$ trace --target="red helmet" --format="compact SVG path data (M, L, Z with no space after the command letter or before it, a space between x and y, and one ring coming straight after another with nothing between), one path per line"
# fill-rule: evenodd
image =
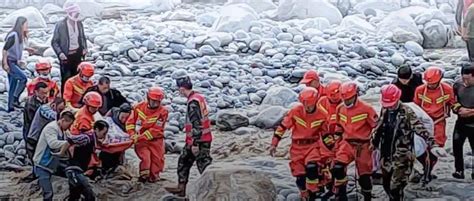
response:
M95 68L93 64L88 62L83 62L79 64L78 69L80 72L80 74L86 77L92 77L94 74L94 68Z
M327 96L332 102L337 102L341 101L341 87L342 83L338 80L332 80L334 81L330 81L328 85L326 86Z
M161 101L164 99L165 95L162 89L158 87L152 87L150 88L149 89L147 95L150 100Z
M88 92L88 93L84 95L84 104L91 107L95 107L98 108L102 106L102 96L97 92Z
M306 84L310 83L315 80L318 81L319 81L319 75L317 71L315 70L308 70L304 75L303 79L299 82L302 84Z
M319 97L318 96L318 91L315 89L311 87L305 87L299 94L299 101L305 105L308 104L316 104L316 101L317 103Z
M424 73L424 80L429 84L436 84L440 82L443 77L443 73L442 69L438 67L433 66L426 69L426 71Z
M384 85L381 89L381 103L383 107L387 108L392 107L398 103L400 99L401 95L401 91L396 85L392 84L388 85Z
M347 100L352 98L357 95L358 92L358 88L356 83L352 82L346 82L341 85L341 96L343 100Z
M35 65L35 70L37 71L41 71L50 70L52 68L51 64L48 60L44 59L39 59Z

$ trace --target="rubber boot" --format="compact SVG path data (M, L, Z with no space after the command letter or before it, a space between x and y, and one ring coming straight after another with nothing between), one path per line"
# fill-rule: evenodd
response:
M170 193L174 194L181 197L185 197L186 195L186 184L184 183L179 183L177 187L165 187L165 190Z
M346 189L346 185L343 185L339 187L335 187L336 191L334 191L335 197L337 201L347 201L348 199Z

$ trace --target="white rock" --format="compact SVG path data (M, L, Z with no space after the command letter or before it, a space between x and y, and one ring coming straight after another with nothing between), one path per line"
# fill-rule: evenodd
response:
M290 33L281 33L277 35L277 39L283 41L292 41L293 39L293 35Z
M233 40L234 39L232 35L232 34L224 32L214 32L207 35L210 37L214 37L218 38L221 44L221 46L226 46L230 44Z
M293 42L297 44L302 43L304 41L304 37L301 35L295 35L293 39Z
M196 18L196 22L201 25L204 26L208 27L212 27L213 23L216 21L219 16L219 13L215 12L208 12L210 13L205 13L197 16Z
M288 110L281 106L272 106L267 108L260 110L262 111L258 114L253 123L256 126L260 128L266 129L275 128L279 124L286 113L287 111Z
M262 105L280 106L287 107L292 103L297 101L297 97L298 95L292 90L286 87L276 86L271 88L267 91L267 95L264 99L262 103Z
M100 4L98 3L93 0L67 0L64 5L68 5L74 3L75 3L79 6L81 10L80 14L80 18L86 18L90 17L94 18L98 18L102 16L102 11L103 13L104 7Z
M359 30L368 33L374 33L376 30L376 28L371 24L365 20L355 15L351 15L344 18L341 23L340 27L344 29L345 30Z
M221 43L219 39L215 37L212 37L210 38L203 42L205 43L202 44L209 45L215 49L219 49L221 47Z
M400 53L396 53L392 55L391 59L391 63L396 66L399 66L403 64L405 59L404 58Z
M253 21L259 20L259 17L255 10L246 4L231 4L221 8L220 15L217 21L214 22L212 29L213 31L228 32L234 32L238 30L242 30L249 31Z
M261 69L257 68L252 68L251 73L253 76L263 76L263 73Z
M320 47L326 51L330 53L338 53L339 49L338 42L335 40L329 40L331 41L324 42L320 44Z
M199 48L199 50L200 54L205 55L216 55L216 51L209 45L203 45L203 46Z
M439 20L435 19L425 24L425 25L422 31L423 37L424 37L423 46L425 48L441 48L446 46L448 39L447 33L448 31L447 27Z
M42 13L45 15L55 14L64 13L64 9L54 4L49 3L47 4L46 4L42 7L41 12Z
M140 57L136 51L135 49L131 49L129 50L128 51L128 55L131 60L131 61L135 62L139 60L140 58Z
M383 11L390 12L398 10L401 8L400 0L362 0L362 1L354 6L354 9L360 13L364 13L365 10L370 9L382 10Z
M251 50L252 49L253 51L257 51L257 52L259 51L261 46L262 46L262 42L258 40L255 40L251 42L249 46Z
M164 19L174 21L194 21L195 19L195 15L192 13L187 11L179 10L180 11L168 12L164 17Z
M145 10L159 13L169 11L174 9L179 3L179 1L171 0L148 0L151 2L151 6L147 7Z
M108 35L101 35L94 38L94 44L101 46L107 45L108 44L112 44L116 42L118 42L114 36Z
M1 25L1 26L6 27L13 27L18 17L22 16L27 18L29 28L44 28L47 26L45 21L40 11L37 9L33 7L27 7L25 8L14 11L2 20Z
M305 30L310 29L316 29L322 31L331 27L331 25L328 19L319 17L315 18L307 19L304 20L305 22L301 29Z
M256 12L260 13L265 11L272 10L276 9L278 7L271 1L273 0L228 0L227 4L226 5L243 3L248 5L253 8Z
M275 19L283 21L291 19L303 19L319 17L326 18L332 24L340 24L342 17L340 11L326 0L308 0L304 1L300 0L280 0L279 6L277 10L274 14Z
M393 12L383 19L379 25L378 23L378 28L377 35L385 37L391 37L394 42L403 43L409 41L415 41L421 44L423 40L423 38L414 21L410 16L399 12Z
M423 47L419 44L413 41L409 41L405 43L404 46L406 49L412 52L417 56L422 56L424 52L424 51Z
M55 57L57 56L53 49L51 48L49 48L43 52L43 57Z

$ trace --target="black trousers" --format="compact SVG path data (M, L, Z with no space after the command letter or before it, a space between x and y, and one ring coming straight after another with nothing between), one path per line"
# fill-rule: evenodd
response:
M453 134L453 154L455 158L455 167L456 171L464 171L464 163L463 150L463 146L466 140L466 138L468 138L471 149L472 150L474 150L474 127L468 127L462 124L463 123L456 122ZM471 163L474 163L474 161L471 161Z
M102 162L102 173L106 174L104 173L112 172L120 165L122 156L123 154L122 152L118 153L109 153L101 151L99 155L99 158Z
M474 62L474 38L469 38L466 42L467 45L468 55L471 62Z
M77 75L78 71L77 69L78 65L82 62L82 52L78 51L77 53L69 55L67 55L67 60L65 61L60 61L61 84L61 95L62 93L63 95L65 82L70 78L76 75Z

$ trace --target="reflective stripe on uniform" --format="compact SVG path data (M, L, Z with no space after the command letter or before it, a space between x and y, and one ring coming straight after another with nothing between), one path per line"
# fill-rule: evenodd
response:
M281 137L285 134L284 133L283 131L280 131L277 129L274 134L280 137Z
M319 180L317 179L312 180L308 178L306 178L306 183L309 184L318 184L319 182Z
M337 118L336 114L333 114L330 116L330 120L336 120Z
M311 128L313 128L321 125L323 121L324 120L320 120L316 121L313 121L311 124Z
M424 102L430 103L431 105L432 102L430 98L424 95L420 94L418 94L418 98L422 100Z
M126 125L126 130L131 130L136 128L135 125L131 124L130 125Z
M361 114L351 117L351 123L355 123L366 119L368 116L368 114Z
M453 109L456 110L462 106L460 103L456 103L453 105Z
M147 139L148 140L152 140L153 138L153 136L150 131L149 132L148 130L143 133L143 136L144 134Z
M445 95L443 96L442 96L436 99L436 103L439 104L447 100L449 100L450 96L451 95Z
M322 111L323 112L327 114L328 114L328 110L319 103L318 106Z
M73 88L76 93L77 91L77 93L82 95L82 93L83 95L85 91L83 91L85 90L80 87L74 84L73 83Z
M307 127L306 122L302 119L296 116L293 117L297 123L298 124L299 124L304 127Z
M335 179L335 186L339 186L345 184L348 180L346 176L345 178L341 179Z
M137 109L138 116L143 119L147 119L147 116L143 113L145 112L140 111L142 110Z
M342 121L346 123L347 123L347 117L341 113L339 113L340 119Z

